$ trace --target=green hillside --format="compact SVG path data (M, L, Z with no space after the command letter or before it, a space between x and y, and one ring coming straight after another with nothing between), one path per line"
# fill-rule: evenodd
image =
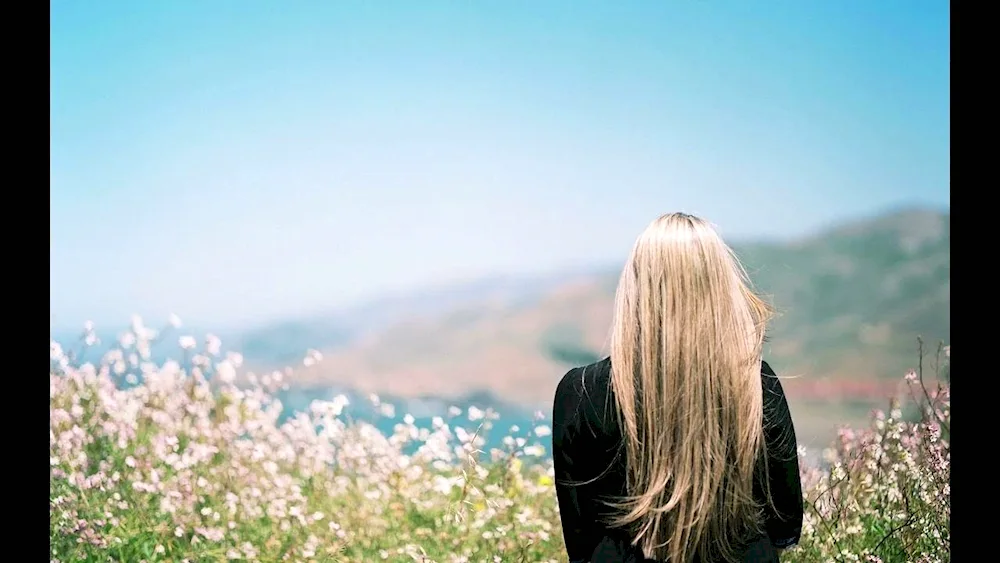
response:
M950 215L925 211L905 211L842 227L793 244L759 244L742 246L738 250L759 289L770 295L782 315L773 323L771 355L777 363L814 374L847 375L850 370L860 370L863 374L893 378L914 364L917 335L931 342L950 339Z

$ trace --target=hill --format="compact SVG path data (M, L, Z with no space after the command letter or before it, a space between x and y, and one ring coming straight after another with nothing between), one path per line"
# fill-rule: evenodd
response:
M775 243L747 243L734 245L759 289L770 296L781 314L772 326L768 360L786 375L800 375L805 382L790 381L804 393L827 395L838 388L851 396L884 393L878 382L896 381L900 373L915 363L915 338L920 334L930 341L950 338L950 217L947 212L905 210L835 227L798 241ZM452 397L480 390L523 404L545 405L555 382L566 369L604 355L617 270L606 268L532 286L537 292L509 290L501 300L466 292L464 302L419 316L396 315L397 320L343 341L341 347L330 346L322 363L297 375L302 384L336 384L406 396Z
M367 335L376 334L393 327L401 321L422 318L437 318L459 309L480 307L485 303L491 303L495 306L512 307L531 302L562 284L573 274L565 272L558 276L514 277L495 277L396 295L390 295L342 309L265 325L231 335L225 340L243 354L249 362L265 366L277 366L300 360L305 349L315 349L327 352L348 348Z

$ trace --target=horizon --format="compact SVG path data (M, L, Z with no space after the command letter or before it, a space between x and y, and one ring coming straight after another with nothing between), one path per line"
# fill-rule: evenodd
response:
M622 259L637 233L659 213L682 209L717 223L728 240L790 240L848 221L905 207L950 208L949 19L947 3L884 2L874 5L854 0L836 4L806 3L757 9L729 1L708 6L631 3L613 6L557 3L516 11L439 2L347 6L308 2L276 11L266 3L137 5L111 1L94 7L55 1L51 7L51 181L50 328L125 323L133 312L164 321L172 311L196 326L254 325L497 276L522 277L597 266Z
M523 282L531 280L580 275L588 275L618 268L624 256L616 261L606 261L564 269L517 273L500 272L462 279L442 281L434 285L421 286L399 291L382 293L336 307L312 311L304 314L279 314L248 325L238 326L227 326L216 324L212 326L200 326L206 323L198 323L193 327L183 319L185 325L182 332L197 328L196 333L201 331L229 336L262 329L285 322L293 322L325 317L383 304L388 301L412 299L425 294L438 294L456 290L479 284L486 284L501 281ZM950 206L916 205L905 205L858 216L853 218L824 225L817 230L794 236L774 238L738 239L730 242L733 246L752 245L789 245L811 237L821 235L831 230L857 223L909 212L950 214ZM98 333L105 331L117 332L126 328L132 315L138 315L147 323L152 322L154 326L167 323L167 317L154 319L135 313L114 322L95 327ZM86 319L78 326L60 325L50 325L50 332L64 337L79 331Z

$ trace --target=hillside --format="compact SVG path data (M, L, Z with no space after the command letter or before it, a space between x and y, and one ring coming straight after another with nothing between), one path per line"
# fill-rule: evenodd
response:
M933 345L937 340L950 341L950 216L946 213L907 211L842 226L789 245L747 245L738 249L759 288L769 294L782 315L772 327L770 356L774 362L788 371L801 372L814 378L829 377L847 379L890 378L915 364L916 336L921 335Z
M328 351L349 347L365 335L377 333L393 327L402 319L436 318L459 309L481 307L485 302L505 308L532 302L549 291L565 283L571 272L557 276L517 277L495 277L397 295L390 295L342 309L265 325L231 335L226 341L237 348L252 364L272 366L282 365L299 360L307 348Z
M846 405L862 417L874 397L881 398L893 389L900 374L916 362L915 339L919 333L931 342L950 338L950 216L946 213L912 209L839 226L799 241L734 245L760 289L771 297L781 314L772 327L767 358L783 375L798 376L785 385L798 401L840 402L838 417ZM617 273L612 268L572 277L520 300L472 300L443 312L405 319L356 337L343 347L326 351L324 362L297 374L302 385L334 384L409 397L424 396L453 397L479 390L525 405L546 406L557 378L567 369L603 355ZM811 414L822 419L829 415L819 405Z

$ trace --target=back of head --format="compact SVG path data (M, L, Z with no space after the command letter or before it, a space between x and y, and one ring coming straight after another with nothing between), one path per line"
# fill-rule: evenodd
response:
M726 560L734 558L741 542L757 528L760 507L753 497L753 475L763 441L760 367L764 330L771 311L752 291L738 259L710 224L694 216L677 213L661 216L639 236L621 276L617 292L611 340L612 386L623 428L628 469L628 498L619 503L620 517L615 523L630 528L647 558L686 563L696 556Z

